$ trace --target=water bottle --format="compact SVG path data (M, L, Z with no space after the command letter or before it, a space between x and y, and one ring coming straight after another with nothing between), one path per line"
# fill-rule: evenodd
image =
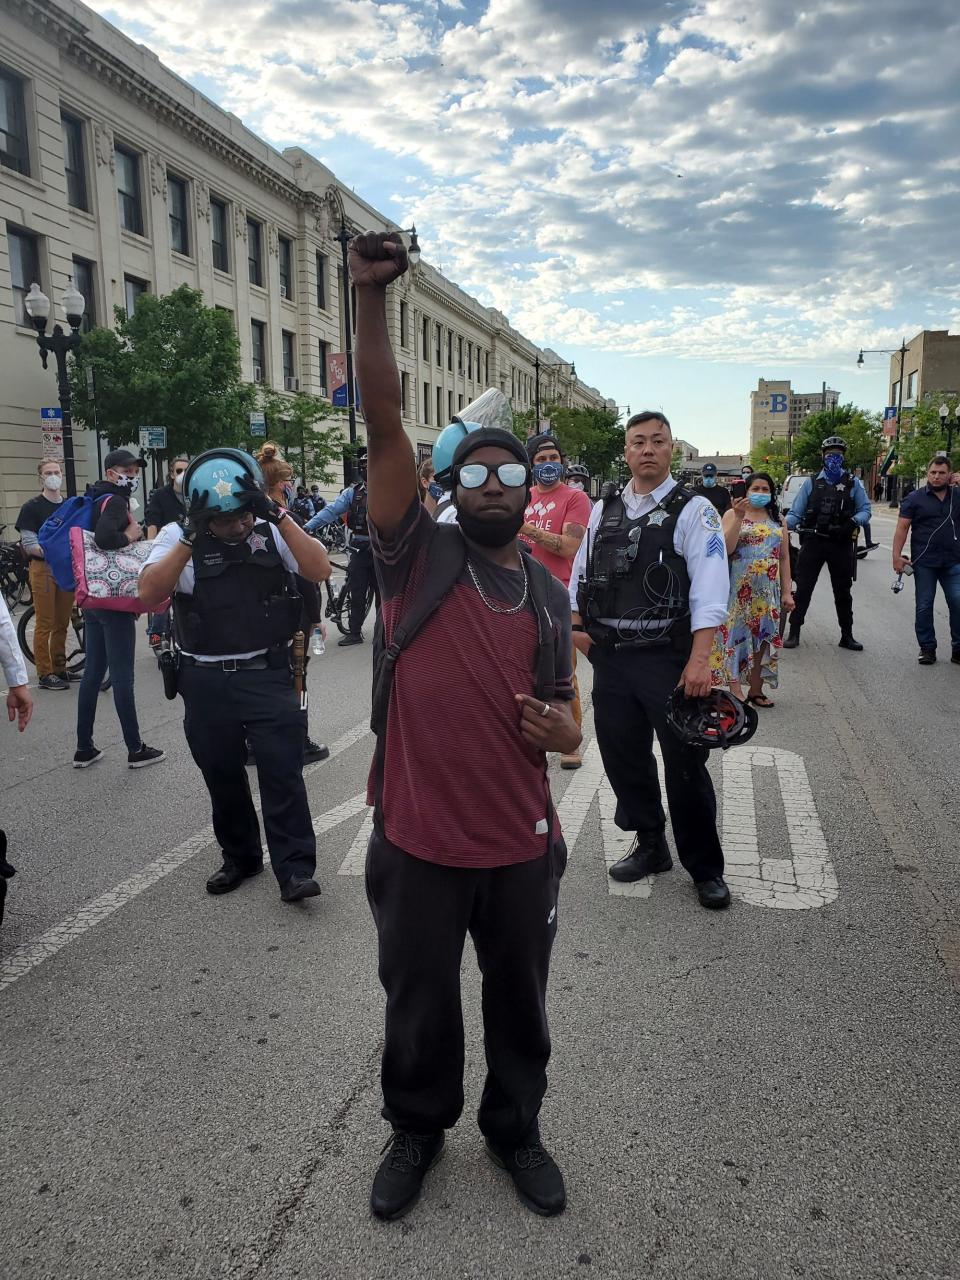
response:
M315 656L320 656L324 654L325 650L325 643L322 631L321 625L317 624L313 630L311 642L311 653Z

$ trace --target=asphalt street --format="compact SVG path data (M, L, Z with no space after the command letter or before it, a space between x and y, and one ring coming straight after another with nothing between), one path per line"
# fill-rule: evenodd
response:
M362 876L370 648L330 649L310 666L311 730L334 748L331 760L307 770L323 897L286 907L269 872L225 898L209 898L202 883L218 863L205 792L182 737L180 702L166 702L145 641L138 656L137 695L145 741L167 751L164 764L130 772L108 695L102 696L96 737L107 758L89 771L72 770L75 692L41 693L27 734L3 733L0 813L16 866L0 943L0 1274L5 1280L389 1278L540 1276L843 1280L954 1280L960 1272L960 1053L960 896L956 868L960 668L950 664L945 608L937 604L941 662L917 667L912 585L895 597L888 557L894 516L881 509L873 530L885 546L860 565L854 629L867 648L861 655L840 650L828 578L820 580L799 650L782 655L780 686L751 746L713 757L736 898L728 913L705 913L680 867L629 894L611 893L604 867L620 850L587 714L584 770L550 774L571 845L549 994L554 1050L541 1130L567 1176L569 1209L553 1221L531 1216L484 1154L474 1119L483 1069L477 970L469 945L464 963L468 1106L417 1208L398 1225L369 1218L369 1185L389 1130L381 1118L378 1075L383 1003ZM424 690L424 715L435 734L466 730Z

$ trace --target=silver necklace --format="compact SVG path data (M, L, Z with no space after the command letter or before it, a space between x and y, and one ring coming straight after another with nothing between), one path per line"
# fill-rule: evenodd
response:
M529 580L523 554L521 552L520 559L524 580L524 589L522 597L519 603L513 607L503 608L493 603L487 596L484 591L469 556L466 561L468 571L475 587L482 601L489 610L497 614L508 615L516 614L526 605L529 591Z

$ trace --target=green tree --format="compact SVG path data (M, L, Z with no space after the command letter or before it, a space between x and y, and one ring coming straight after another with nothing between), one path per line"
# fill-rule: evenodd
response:
M266 438L278 444L285 458L301 476L302 482L308 485L315 482L330 483L342 473L344 455L352 451L345 445L341 413L327 401L303 392L287 395L262 386L258 390L258 405L266 419ZM252 437L248 420L243 427L239 446L255 454L264 442L264 437Z
M949 420L954 420L959 396L955 393L933 392L927 395L911 410L903 412L901 420L901 430L898 448L898 460L893 470L899 475L916 480L924 474L931 459L938 451L946 452L947 442L947 432L940 427L939 406L944 403L949 407ZM960 435L955 427L953 445L954 455L960 445Z
M833 409L810 414L794 437L793 462L798 469L816 474L822 467L822 440L832 435L841 435L847 444L846 457L847 466L852 470L858 467L868 469L874 464L883 447L883 438L879 415L861 409L850 402Z
M71 379L74 418L81 424L104 432L112 447L137 440L141 425L166 425L169 454L195 454L215 445L240 446L246 434L249 410L255 405L254 387L241 381L239 344L229 313L204 305L201 293L184 285L164 297L142 294L131 317L117 307L114 328L98 327L84 335L72 364ZM87 390L87 369L93 367L96 381L96 403Z
M582 408L548 405L542 410L542 417L550 421L552 431L556 434L565 458L582 462L595 475L606 478L616 474L618 461L622 459L624 443L623 432L617 412L604 409ZM513 413L513 432L525 442L534 427L535 409L531 408L526 411Z
M759 441L751 450L749 457L750 464L754 471L762 471L768 473L781 486L788 472L788 448L787 439L780 437L774 437L766 441Z

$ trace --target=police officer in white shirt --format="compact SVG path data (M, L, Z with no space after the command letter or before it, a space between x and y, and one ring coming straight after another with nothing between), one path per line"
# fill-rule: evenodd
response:
M663 756L667 797L680 861L693 878L701 905L710 908L728 907L731 895L723 879L723 855L716 825L716 798L706 765L708 749L683 743L666 723L667 700L679 683L689 698L711 694L710 654L716 627L727 619L729 583L727 556L718 511L707 499L691 493L670 476L674 440L668 420L659 412L646 411L632 416L625 428L625 459L633 477L623 490L595 504L586 535L573 562L570 585L575 642L594 667L593 702L597 737L606 773L617 798L616 824L637 834L629 853L610 869L611 878L625 883L672 868L652 738L656 734Z
M245 767L247 740L255 751L266 842L284 902L292 902L321 893L315 880L316 844L302 773L306 721L292 683L289 644L300 625L301 603L291 574L322 582L332 571L325 550L265 494L259 464L240 450L214 449L191 462L183 483L189 514L184 529L173 523L162 529L140 575L140 599L153 608L172 595L174 626L179 658L178 686L185 705L184 727L188 743L211 796L214 830L223 855L223 865L206 883L211 894L228 893L262 870L262 843Z

